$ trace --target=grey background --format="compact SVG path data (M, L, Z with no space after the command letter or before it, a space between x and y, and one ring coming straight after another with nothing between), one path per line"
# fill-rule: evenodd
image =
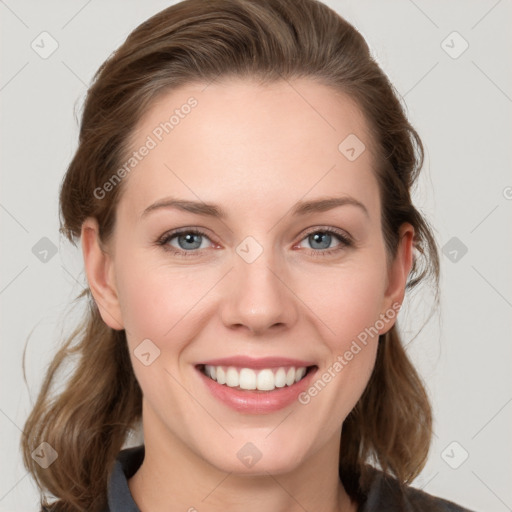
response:
M410 118L425 143L427 155L423 175L415 195L416 203L435 227L440 246L445 247L442 257L441 308L428 322L430 295L427 288L408 300L399 318L410 354L425 379L435 410L435 435L427 466L412 485L479 511L512 511L512 389L510 377L511 356L512 260L511 214L512 204L511 146L512 74L510 70L512 5L511 0L430 2L424 0L376 1L330 1L326 2L362 31L378 60L406 102ZM21 429L39 388L43 374L61 338L74 324L77 313L68 307L85 282L80 251L58 237L57 188L76 147L78 128L74 110L79 110L86 88L96 69L138 23L174 2L165 1L137 2L133 0L45 1L0 1L1 31L1 167L0 218L2 236L0 274L1 337L0 366L0 512L37 510L36 488L22 465L18 446ZM40 44L43 30L59 43L55 52L44 60L30 45ZM30 334L27 352L27 388L21 369L22 352ZM45 39L44 48L50 49L50 39Z

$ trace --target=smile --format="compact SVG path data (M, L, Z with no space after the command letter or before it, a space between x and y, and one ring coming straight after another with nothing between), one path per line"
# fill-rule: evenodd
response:
M218 383L235 389L246 390L272 391L277 388L289 387L303 379L314 366L263 368L257 369L229 366L200 365L199 369L208 377Z

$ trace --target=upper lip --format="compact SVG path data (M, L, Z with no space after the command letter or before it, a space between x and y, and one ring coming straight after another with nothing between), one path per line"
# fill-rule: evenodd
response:
M304 367L315 366L314 362L290 358L278 357L274 357L254 358L246 356L233 356L235 357L221 358L204 361L197 363L198 366L202 365L219 366L229 366L245 368L265 368L288 367Z

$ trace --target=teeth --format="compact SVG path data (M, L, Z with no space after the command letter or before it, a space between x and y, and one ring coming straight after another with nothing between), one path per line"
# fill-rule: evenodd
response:
M238 372L235 368L231 367L229 367L226 372L226 385L230 387L235 387L239 385L239 376Z
M224 369L221 367L205 366L205 372L207 367L208 368L210 369L207 371L207 375L209 375L212 379L217 381L220 384L225 384L226 382L226 375Z
M295 382L297 382L301 380L305 375L306 371L306 368L302 367L303 368L299 368L296 372L295 378Z
M260 385L260 381L259 377L257 377L255 372L250 369L244 368L240 370L239 379L239 385L244 389L248 390L261 389Z
M275 379L272 370L268 369L264 369L259 372L257 378L257 389L260 390L269 391L275 389ZM241 385L242 389L245 389L242 387Z
M275 375L275 386L279 388L284 387L286 384L286 372L284 368L279 368Z
M299 381L306 375L307 367L291 367L287 369L283 367L270 369L255 370L248 368L241 368L204 365L204 372L207 376L221 384L246 390L254 390L269 391L286 386L290 386Z

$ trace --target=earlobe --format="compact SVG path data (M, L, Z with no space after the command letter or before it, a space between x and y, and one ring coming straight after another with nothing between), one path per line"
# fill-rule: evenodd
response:
M91 292L97 305L102 318L107 325L113 329L120 330L124 329L118 298L117 291L114 280L113 263L111 256L102 248L100 243L98 223L95 218L89 217L82 223L81 236L82 250L87 278Z
M413 264L413 254L414 228L410 223L405 223L400 227L399 238L399 243L395 257L389 269L387 288L385 293L383 314L387 317L393 318L393 321L387 324L380 334L385 334L394 324L398 312L404 299L407 280Z

